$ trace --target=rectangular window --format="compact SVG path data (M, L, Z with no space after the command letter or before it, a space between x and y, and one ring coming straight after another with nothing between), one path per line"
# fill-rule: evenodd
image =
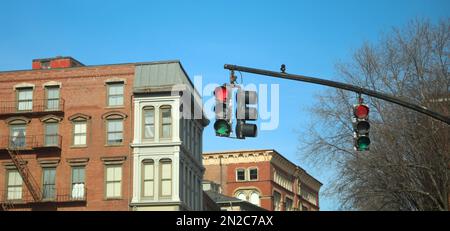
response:
M82 146L86 145L87 129L87 122L85 121L77 121L73 122L73 127L74 131L73 138L73 145L78 146Z
M161 118L161 133L160 137L163 138L171 138L171 130L172 122L171 111L171 107L169 106L163 106L160 108Z
M250 180L257 180L258 178L258 169L254 168L250 169L249 170L249 176Z
M124 100L123 101L124 93L124 84L122 83L111 83L109 84L108 85L108 106L123 106Z
M292 199L288 198L286 198L285 207L285 211L293 211L293 203Z
M51 199L55 199L55 194L56 190L55 186L55 182L56 168L43 168L43 199L47 199L47 200Z
M24 148L26 145L26 125L24 124L13 124L15 125L10 125L10 147Z
M84 199L85 197L85 167L83 166L79 166L77 167L73 167L72 170L72 191L71 196L72 194L72 199L78 200L80 199Z
M149 108L144 108L143 112L144 122L144 133L143 135L144 139L154 139L154 133L155 125L154 127L155 120L154 107L147 107Z
M58 123L52 122L54 123L45 123L45 146L58 146L59 144L58 127Z
M107 120L107 141L108 145L113 145L122 144L123 138L123 120L121 119L109 119L111 120Z
M21 200L22 198L22 179L20 175L18 170L9 170L8 172L7 185L7 200Z
M274 211L280 211L281 209L281 194L275 191L273 195L273 199Z
M46 87L46 110L55 110L59 109L60 95L60 90L58 86L53 86L49 87Z
M17 110L20 111L31 111L33 108L33 88L19 88L21 89L17 89Z
M236 177L237 181L244 181L246 180L245 171L244 169L237 169L236 172Z
M160 192L162 197L170 197L172 194L172 162L169 160L161 160L160 164L161 182L160 181L161 188Z
M114 198L120 198L121 196L121 190L122 170L122 166L107 166L106 169L106 183L105 181L106 187L106 197L107 199Z
M143 162L143 173L142 178L143 184L142 182L143 188L142 193L143 197L150 197L150 198L154 196L154 163L153 161Z

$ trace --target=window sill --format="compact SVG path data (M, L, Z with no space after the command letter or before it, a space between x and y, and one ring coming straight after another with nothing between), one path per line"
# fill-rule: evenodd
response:
M119 147L124 146L123 142L122 144L105 144L104 147Z
M116 201L123 200L123 198L119 197L117 198L105 198L104 201Z
M70 148L73 149L81 149L86 148L89 146L85 145L71 145Z
M126 107L123 105L119 105L121 106L107 106L104 108L109 109L123 109Z

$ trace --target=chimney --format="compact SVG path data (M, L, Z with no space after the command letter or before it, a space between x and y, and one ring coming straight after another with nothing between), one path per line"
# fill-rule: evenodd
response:
M34 59L32 61L32 70L43 69L63 68L78 67L83 66L85 65L73 58L68 56L68 57L57 56L52 58Z

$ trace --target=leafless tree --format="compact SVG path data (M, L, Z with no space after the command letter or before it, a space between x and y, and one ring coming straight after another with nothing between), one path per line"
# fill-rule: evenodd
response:
M370 133L371 143L369 152L357 152L353 150L352 107L358 101L355 93L332 89L317 95L321 107L312 109L315 120L311 127L301 135L299 153L304 159L312 161L324 167L332 164L338 171L336 178L328 188L328 192L338 196L341 202L341 209L370 210L449 210L450 126L411 110L375 98L363 97L370 108ZM426 107L449 117L450 105L450 80L449 76L450 40L450 19L435 24L422 20L414 20L402 29L394 29L375 44L366 43L356 51L351 62L336 64L342 81L389 94Z

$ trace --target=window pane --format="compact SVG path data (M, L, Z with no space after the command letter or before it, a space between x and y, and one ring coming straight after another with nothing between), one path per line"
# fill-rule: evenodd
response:
M164 107L166 108L160 108L161 112L161 133L162 131L161 137L164 138L170 138L171 134L171 108Z
M237 180L245 180L245 170L241 169L237 170Z
M18 95L18 99L21 100L32 100L32 97L33 89L31 88L27 89L19 89Z
M121 182L115 182L113 185L114 190L113 195L115 197L120 197L121 195Z
M75 135L74 140L74 145L85 145L86 143L86 135Z
M165 180L161 182L162 184L162 191L161 191L163 196L170 196L171 194L171 181L169 180Z
M109 99L109 104L110 106L123 105L123 96L110 96Z
M112 95L119 95L123 94L123 84L119 83L117 84L110 84L109 87L109 94Z
M171 134L171 125L162 125L162 138L170 138Z
M121 181L122 177L122 167L118 167L120 166L114 168L114 180L117 181Z
M239 193L237 196L238 199L246 201L247 199L244 193Z
M250 180L257 180L258 176L258 174L257 169L251 169L249 170L250 174Z
M145 181L144 184L144 196L146 197L150 197L154 196L154 182L152 181Z
M15 186L22 185L22 179L18 171L9 171L8 174L8 186Z
M162 109L162 122L165 123L171 123L171 113L170 109Z
M107 183L106 186L106 197L114 197L114 187L113 183Z
M164 163L161 165L162 171L161 175L162 179L170 179L171 177L171 163Z
M122 133L112 133L108 134L108 142L109 144L122 143Z
M114 179L114 167L107 167L106 170L106 181L113 181Z
M144 138L154 138L154 126L152 125L146 125L145 128Z
M56 123L46 123L45 126L45 131L46 135L53 135L59 133L57 132L58 130L58 124Z
M122 120L108 120L108 132L117 132L122 131L123 125Z
M47 98L50 99L55 99L59 98L59 88L57 87L52 87L50 88L51 87L47 88Z
M154 165L149 163L145 164L144 165L144 180L150 180L154 179Z
M252 204L259 205L260 203L260 201L259 194L255 192L251 192L253 193L250 195L250 201Z
M123 105L123 91L124 93L123 83L117 83L115 84L109 84L108 89L108 105L112 106Z
M152 109L145 109L144 113L145 123L146 124L154 124L154 110Z
M54 168L44 168L43 171L43 195L44 199L51 199L55 197L55 177L56 169Z
M78 133L86 133L86 122L76 122L74 125L74 129L75 131L73 132Z
M75 168L73 168L72 173L72 183L84 183L85 179L85 168L79 167Z

